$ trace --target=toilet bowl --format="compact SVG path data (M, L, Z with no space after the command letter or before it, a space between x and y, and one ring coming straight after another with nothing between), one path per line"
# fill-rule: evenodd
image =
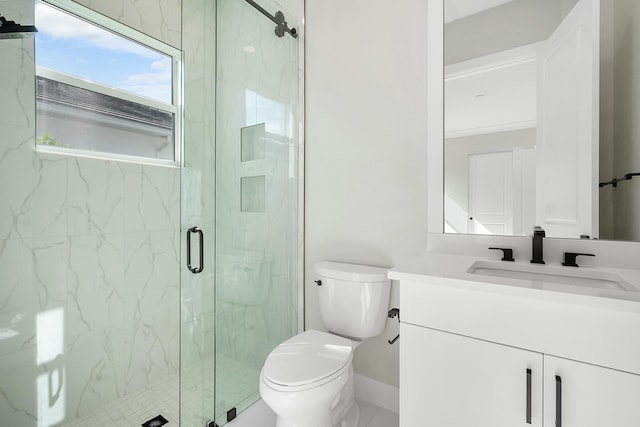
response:
M359 409L354 397L353 352L362 339L380 334L384 326L390 291L390 283L386 276L387 269L338 263L323 262L315 265L318 278L319 298L323 322L335 332L306 331L287 340L275 348L267 358L260 375L260 393L263 400L277 415L277 427L357 427L359 419Z
M313 330L308 330L282 343L269 356L260 374L260 393L263 399L278 416L277 427L327 427L337 425L344 427L357 427L358 409L353 396L353 375L352 358L354 346L351 340L331 334ZM346 418L354 419L351 423L341 422ZM349 410L351 415L347 417Z

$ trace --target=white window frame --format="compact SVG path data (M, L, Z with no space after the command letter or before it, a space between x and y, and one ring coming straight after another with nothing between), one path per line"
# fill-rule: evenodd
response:
M183 53L178 49L143 33L70 0L39 0L39 1L120 36L171 57L172 65L172 103L167 103L87 80L51 69L36 65L36 76L42 77L102 94L144 105L171 113L174 117L174 159L170 160L113 153L52 146L36 143L36 151L80 157L86 157L134 163L178 167L182 165L183 129L183 85L182 81L183 71Z

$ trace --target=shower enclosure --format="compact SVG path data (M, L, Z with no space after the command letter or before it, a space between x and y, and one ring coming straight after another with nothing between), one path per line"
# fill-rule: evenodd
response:
M185 258L182 265L181 412L182 425L202 425L211 419L221 426L257 400L259 373L266 357L273 348L298 331L299 282L301 237L301 174L299 53L301 48L296 28L285 22L287 11L269 1L220 0L216 2L189 0L189 28L184 27L185 41L190 39L188 31L199 31L197 56L190 57L186 46L185 123L185 166L182 173L182 226ZM213 27L203 16L213 16L217 17ZM194 20L202 24L197 28L192 27Z
M225 424L258 399L258 376L264 360L271 349L300 329L302 212L301 69L301 12L294 13L268 0L189 0L161 2L154 0L119 0L100 2L55 0L51 6L82 13L84 3L96 8L100 26L112 18L177 51L173 70L180 70L183 83L182 99L173 101L183 108L181 162L146 162L131 158L68 150L62 137L53 134L46 151L36 140L36 74L33 37L0 39L1 72L0 85L0 321L0 425L15 427L116 425L121 426L160 426L166 419L168 426L197 427ZM0 15L26 26L34 24L34 1L4 0L0 2ZM118 123L111 111L76 105L78 116L108 124ZM167 63L157 60L146 79L159 78ZM113 39L92 38L74 28L68 37L87 36L82 45ZM66 108L51 100L50 113L62 115ZM53 19L39 29L40 36L54 26ZM149 128L138 121L131 129ZM115 142L126 146L128 137ZM180 141L180 128L174 136Z

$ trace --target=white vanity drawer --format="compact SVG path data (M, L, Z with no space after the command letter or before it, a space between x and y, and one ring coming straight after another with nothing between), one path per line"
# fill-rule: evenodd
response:
M559 295L555 293L436 277L425 276L420 280L400 280L400 301L402 313L402 322L481 339L547 354L558 356L633 373L640 374L640 304L623 301L599 301L594 298L572 295Z

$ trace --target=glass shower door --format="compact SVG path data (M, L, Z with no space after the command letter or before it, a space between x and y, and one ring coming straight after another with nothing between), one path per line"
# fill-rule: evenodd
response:
M274 347L297 332L298 278L299 159L298 62L299 40L287 34L280 38L274 33L275 25L247 2L235 0L217 0L216 145L216 213L215 334L216 340L215 363L215 383L216 421L220 425L258 400L259 373L266 357ZM260 0L260 6L274 15L280 8L266 0ZM287 11L282 11L288 20Z
M184 55L184 162L181 172L181 303L180 364L180 425L186 427L205 427L214 419L215 313L214 293L215 275L215 94L215 2L210 0L183 0L183 33L182 44ZM186 235L190 236L190 260L187 256Z
M181 277L181 426L204 426L213 420L220 426L258 400L259 373L266 357L273 348L298 331L298 292L300 256L300 178L299 41L288 34L278 38L273 23L245 0L183 0L183 47L185 58L185 121L184 166L182 170L181 206L182 262ZM261 7L273 14L280 8L266 0L260 0ZM187 252L187 234L191 244ZM294 20L283 10L286 19Z

